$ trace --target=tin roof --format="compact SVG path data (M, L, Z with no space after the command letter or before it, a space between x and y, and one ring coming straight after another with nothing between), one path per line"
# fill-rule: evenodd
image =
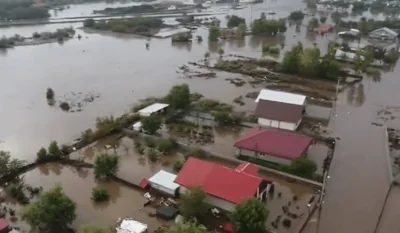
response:
M284 103L299 105L304 105L306 98L306 96L298 94L289 93L287 92L277 91L266 89L262 89L264 90L261 90L255 102L259 102L260 99Z
M298 122L302 118L304 109L305 109L303 105L288 104L286 103L272 101L260 99L257 105L254 115L257 117L263 118L271 120L274 120L286 122Z

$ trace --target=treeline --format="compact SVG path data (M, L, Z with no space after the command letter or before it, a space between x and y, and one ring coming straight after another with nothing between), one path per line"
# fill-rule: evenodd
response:
M37 7L33 6L34 2L29 0L19 1L6 0L2 0L1 2L0 0L0 20L10 20L33 19L40 19L49 17L50 15L47 8Z
M338 20L336 24L340 27L345 28L351 28L358 29L363 34L367 34L372 31L383 27L387 27L393 29L400 29L400 20L390 20L376 21L373 19L368 19L368 20L364 17L359 21L348 21Z
M94 13L112 14L125 14L142 13L153 12L156 10L158 10L155 6L147 4L143 4L143 5L132 6L126 7L108 8L103 9L105 10L94 11Z
M158 18L151 18L138 17L131 19L116 19L96 21L92 19L88 19L84 21L84 26L87 27L96 29L101 30L109 30L114 32L125 33L149 33L151 29L160 29L163 24L163 20Z

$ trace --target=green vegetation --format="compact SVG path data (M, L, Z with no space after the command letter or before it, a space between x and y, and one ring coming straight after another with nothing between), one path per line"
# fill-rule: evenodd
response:
M186 154L185 152L185 158L188 158L194 156L192 157L201 158L205 158L207 156L205 151L200 148L196 148L192 150L187 152Z
M112 177L119 169L119 157L116 155L102 154L96 158L94 166L94 174L97 179L104 179L106 180Z
M291 12L288 18L291 20L303 20L305 15L302 11L294 11L292 12Z
M206 195L202 189L198 188L190 188L192 189L187 189L184 195L182 195L180 203L180 211L185 220L197 219L201 218L205 216L209 210L209 205L205 202L206 200Z
M113 232L110 228L106 228L100 227L96 225L88 224L90 225L85 225L80 228L79 233L113 233Z
M209 232L205 226L197 223L196 221L185 221L174 225L165 232L167 233L207 233Z
M54 94L55 96L54 91L52 88L48 88L46 92L46 98L50 100L54 99Z
M23 210L22 215L23 219L30 225L33 231L38 231L44 233L55 233L53 232L62 233L69 232L69 225L75 220L76 216L75 212L76 210L76 205L64 192L61 186L57 184L57 186L44 193L39 197L38 201L29 205Z
M147 151L147 156L149 161L152 162L157 162L159 157L156 150L153 148L149 148Z
M337 21L337 25L343 28L352 28L360 30L361 33L365 35L372 31L383 27L387 27L393 29L400 29L400 20L390 20L376 21L373 19L360 18L362 19L359 21L345 21L339 20Z
M213 42L218 41L219 38L221 34L221 31L219 27L217 26L211 26L209 30L209 41Z
M314 18L310 19L310 20L307 27L309 30L313 30L319 27L319 22L317 18Z
M184 163L185 162L181 160L177 160L173 165L173 168L174 172L178 173L183 167Z
M96 187L92 189L92 200L96 202L100 202L107 201L109 199L109 195L107 189L100 187Z
M282 171L298 176L309 179L313 179L315 177L315 173L317 170L317 166L315 162L306 158L307 157L301 157L291 162L293 163L289 164L291 165L282 165L281 168Z
M322 16L320 17L320 21L322 24L326 22L327 18L328 17Z
M209 51L208 53L207 51L204 55L204 60L208 61L207 60L209 59L210 55Z
M146 133L151 134L155 134L160 128L161 130L162 123L162 119L160 116L156 115L150 115L152 116L142 118L141 120L142 126Z
M35 2L30 0L10 1L12 0L3 0L1 1L0 2L0 20L11 20L34 19L40 19L47 18L51 15L48 13L48 9L40 7L37 7L33 6Z
M285 20L270 20L258 19L254 21L252 25L252 34L257 35L275 35L278 33L282 33L286 32L286 24Z
M262 52L265 53L276 54L280 54L280 50L279 47L267 45L268 44L263 44L262 48Z
M173 139L160 139L158 140L157 141L157 149L162 153L165 155L170 153L178 147L178 143Z
M137 17L131 19L114 19L97 21L85 20L83 26L93 28L99 30L103 30L116 32L123 33L129 33L145 35L150 35L154 32L159 30L163 24L163 20L157 18Z
M236 207L234 211L231 215L232 221L235 227L235 233L246 233L250 232L255 233L265 233L266 229L265 224L268 217L268 211L265 206L260 200L256 198L252 198L245 201Z
M247 29L247 25L244 23L240 23L242 24L239 24L237 29L236 32L236 39L243 39L245 37Z
M230 113L226 111L218 111L213 113L216 122L221 126L229 126L240 125L241 121L242 123L242 118L239 116L233 113Z
M229 16L228 14L228 18L227 27L230 28L238 27L241 24L245 24L246 26L246 22L245 19L235 15Z
M73 27L67 27L65 28L57 29L56 31L52 32L40 32L42 33L35 32L32 34L32 38L35 39L47 40L56 39L60 41L60 40L64 40L66 38L72 38L75 33L75 29L74 31Z
M176 85L171 88L169 92L165 98L166 102L170 105L169 107L173 109L181 109L185 110L189 108L190 104L190 90L188 85L187 84L184 84L180 85ZM208 56L209 58L209 54L208 52Z
M335 61L334 55L334 51L329 51L327 55L326 55L320 59L320 52L318 48L308 48L304 49L301 43L293 47L292 50L287 53L284 58L281 65L281 72L291 74L296 74L305 75L313 77L318 77L323 79L336 80L340 74L341 68L338 62Z
M10 153L6 151L0 150L0 177L4 177L5 176L13 173L17 171L21 168L25 166L25 161L20 160L16 159L12 159Z
M218 53L220 57L221 59L224 54L226 52L221 48L218 49Z
M66 152L68 152L68 149L64 144L63 149L60 149L57 142L55 141L51 141L47 150L46 149L42 147L37 153L36 161L38 162L45 161L53 161L59 159L65 159Z

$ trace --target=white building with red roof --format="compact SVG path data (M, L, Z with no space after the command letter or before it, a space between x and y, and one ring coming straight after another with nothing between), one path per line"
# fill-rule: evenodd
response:
M238 156L243 155L249 157L256 157L254 158L265 160L272 163L289 165L294 160L303 156L307 156L308 151L313 142L313 138L293 132L269 128L260 128L262 127L252 129L233 145L238 148L236 153Z
M233 169L217 164L191 157L185 164L177 176L174 182L180 185L180 194L184 194L188 188L201 188L207 195L207 202L213 206L229 212L232 212L237 205L248 199L256 197L260 198L262 201L266 200L268 183L271 182L257 176L258 168L254 165L250 163L244 163Z

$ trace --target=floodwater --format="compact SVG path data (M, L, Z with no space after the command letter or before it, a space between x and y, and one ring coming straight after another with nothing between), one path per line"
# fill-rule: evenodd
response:
M160 96L165 94L173 84L188 83L193 92L200 92L208 98L214 98L231 104L233 99L255 89L248 85L239 88L225 81L229 74L212 79L195 78L189 79L180 77L176 72L177 68L189 61L197 61L203 58L204 53L210 50L214 59L218 56L216 52L220 46L228 53L254 57L261 57L261 39L256 37L247 37L243 43L229 42L208 45L208 42L188 44L172 44L169 39L151 39L149 51L145 47L146 39L127 35L101 34L88 34L78 29L77 33L83 36L81 40L74 39L61 44L47 44L38 46L20 47L0 52L0 68L2 72L0 90L0 114L2 118L0 125L0 149L10 151L14 157L32 161L38 149L54 139L62 143L67 143L79 136L81 131L92 126L96 117L108 115L120 115L141 99L150 96ZM319 224L319 231L324 233L337 232L368 233L373 231L388 187L388 175L384 153L382 131L371 125L376 119L377 112L384 106L397 106L400 97L398 76L400 69L398 65L391 71L384 74L381 79L365 78L362 83L347 89L339 96L329 129L335 137L339 137L327 187L327 192ZM26 175L27 180L31 179L33 183L44 182L48 187L60 181L66 187L66 192L73 197L84 197L78 201L85 208L80 211L84 220L106 222L104 214L111 214L115 217L134 214L123 208L127 203L114 204L115 211L102 212L91 206L89 199L91 189L95 184L88 185L84 179L75 175L68 167L61 170L49 167L49 175L41 174L40 170L34 170ZM57 100L61 101L74 93L100 93L100 98L86 105L82 112L68 113L62 111L57 107L48 107L45 98L45 91L49 86L55 90ZM238 13L249 21L269 10L277 10L276 18L284 17L292 11L305 8L304 4L299 1L279 0L272 0L231 13ZM316 42L317 46L327 45L329 38L309 34L305 28L296 29L292 26L285 35L285 49L289 49L291 44L301 41L307 46L312 46L309 41ZM399 198L400 192L392 190L384 212L378 233L395 232L397 228L395 200ZM42 25L26 27L13 27L0 29L0 34L7 36L17 34L28 36L37 31L51 31L67 25ZM128 189L120 188L120 198L116 201L135 195ZM205 28L200 28L196 34L207 36ZM389 124L399 127L400 122L394 118ZM77 12L64 17L81 16L81 10ZM76 28L82 25L77 24L67 24ZM89 173L87 180L94 180Z

